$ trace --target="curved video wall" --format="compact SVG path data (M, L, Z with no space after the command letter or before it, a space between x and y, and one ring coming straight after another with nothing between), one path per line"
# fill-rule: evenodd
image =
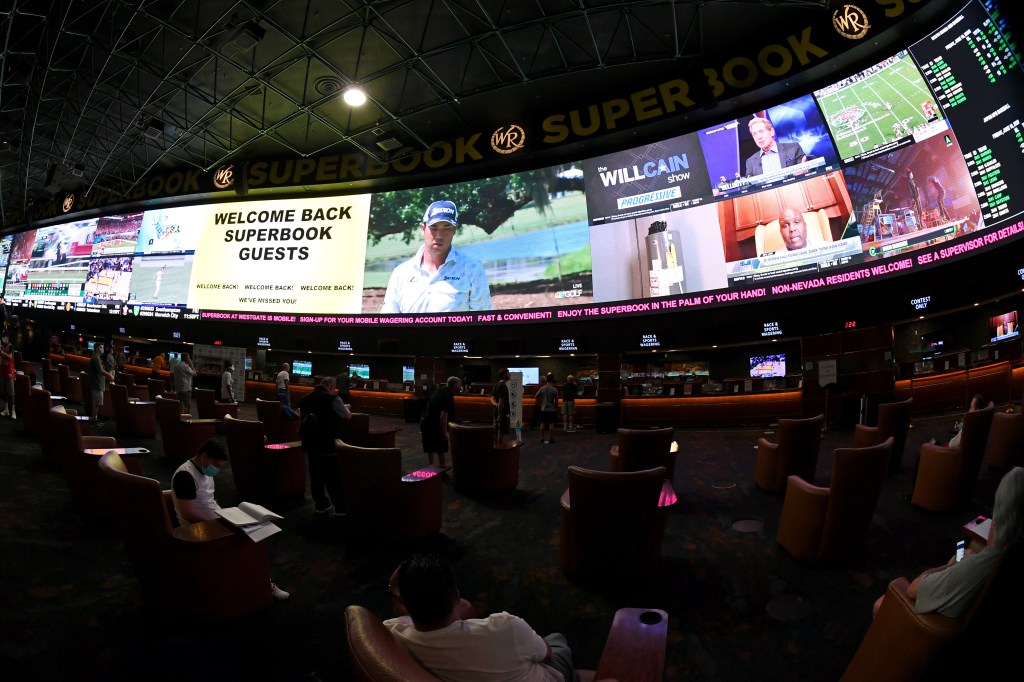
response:
M981 1L974 0L923 39L860 72L761 110L740 112L716 125L651 144L559 166L445 186L368 194L167 207L37 228L3 238L4 296L8 304L43 309L122 314L150 318L342 325L395 325L505 323L602 318L706 308L793 296L914 273L1007 245L1024 235L1024 199L1015 180L1024 177L1024 73L1010 44Z

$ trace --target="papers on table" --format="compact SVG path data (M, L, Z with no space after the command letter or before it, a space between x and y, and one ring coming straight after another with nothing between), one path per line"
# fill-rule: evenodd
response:
M217 510L219 516L246 534L246 535L256 543L282 530L271 521L274 519L282 519L283 517L257 504L243 501L238 507L224 508Z

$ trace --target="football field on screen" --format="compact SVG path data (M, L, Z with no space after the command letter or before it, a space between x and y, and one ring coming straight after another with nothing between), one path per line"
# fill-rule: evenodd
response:
M932 94L910 56L903 56L877 72L851 83L835 92L817 98L835 142L840 157L845 159L866 153L911 134L914 128L928 122L927 110L939 111Z

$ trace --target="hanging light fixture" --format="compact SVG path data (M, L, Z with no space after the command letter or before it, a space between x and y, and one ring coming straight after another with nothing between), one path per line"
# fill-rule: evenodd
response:
M365 92L358 87L354 86L345 90L343 94L343 100L350 106L357 107L363 105L367 99Z

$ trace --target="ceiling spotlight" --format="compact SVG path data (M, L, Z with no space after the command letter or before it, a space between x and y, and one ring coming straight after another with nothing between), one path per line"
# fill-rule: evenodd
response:
M350 106L354 107L363 105L366 101L367 97L364 91L357 87L353 87L344 91L343 96L344 101Z

